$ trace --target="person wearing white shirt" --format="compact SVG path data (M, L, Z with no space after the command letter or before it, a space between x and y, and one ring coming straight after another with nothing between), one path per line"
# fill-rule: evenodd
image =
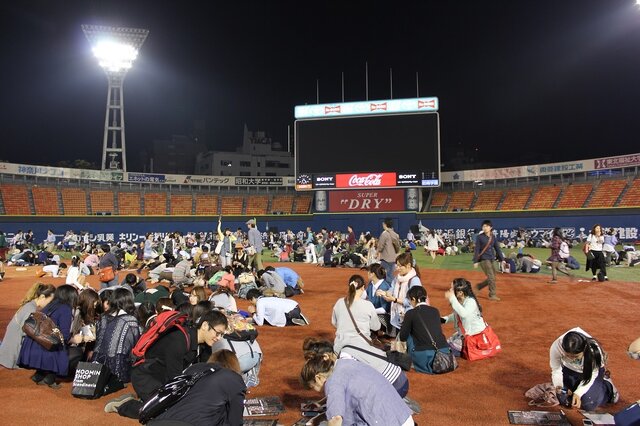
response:
M586 268L587 270L591 269L593 277L592 276L592 281L597 281L598 279L596 272L598 269L604 276L604 281L608 281L605 261L605 257L603 252L604 240L604 236L600 224L594 225L590 234L587 238L585 248L585 252L587 255L587 263Z
M558 391L564 390L570 398L571 404L574 408L592 411L604 404L617 402L620 397L610 378L610 373L606 369L607 355L598 342L590 335L581 328L577 327L568 331L556 339L550 348L550 364L553 384Z
M482 315L482 310L472 289L471 283L463 278L456 278L453 282L451 288L445 292L445 298L448 299L454 312L442 318L445 323L453 322L456 333L448 339L449 345L454 351L460 352L462 349L462 341L465 335L474 335L483 331L487 326ZM462 329L459 327L462 323Z
M53 278L64 277L66 276L66 270L67 266L64 262L59 265L54 264L50 265L47 265L43 267L41 272L37 273L41 277L48 276Z
M298 303L290 299L274 297L263 297L261 293L258 289L250 289L247 294L247 299L251 304L247 309L253 316L253 320L257 325L262 326L265 322L276 327L283 327L289 325L306 325L309 323L301 312Z

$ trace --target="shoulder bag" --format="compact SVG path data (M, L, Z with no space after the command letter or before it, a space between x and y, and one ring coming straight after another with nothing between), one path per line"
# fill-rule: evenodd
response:
M112 266L108 266L106 267L100 268L98 273L98 277L101 282L108 282L112 281L115 277L115 273L113 268Z
M478 360L495 356L502 350L501 344L498 337L491 327L485 322L486 328L482 331L474 335L466 335L464 328L460 319L459 320L459 328L464 336L461 356L470 361Z
M64 346L64 339L63 335L53 320L45 314L41 312L32 312L25 321L22 327L23 332L32 339L49 351L54 351Z
M429 329L420 315L420 313L417 309L415 314L425 329L436 352L432 361L431 369L434 374L442 374L454 371L458 367L457 361L451 349L447 352L445 352L437 347L437 345L431 334Z

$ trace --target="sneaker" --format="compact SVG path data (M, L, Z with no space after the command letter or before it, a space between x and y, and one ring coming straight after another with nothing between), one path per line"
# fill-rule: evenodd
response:
M547 282L550 284L556 284L558 281L554 279L551 280Z
M604 278L604 281L609 281L608 277L606 275Z
M489 296L488 299L494 301L501 301L501 297L500 299L497 295L491 295L493 296Z
M611 380L610 377L605 377L604 380L610 384L612 392L610 398L608 402L614 404L618 402L619 400L619 393L616 387Z
M590 280L594 282L597 281L597 276L592 276L594 277Z
M415 414L420 414L421 412L421 408L420 404L416 401L411 399L410 398L405 396L403 400L406 404L413 412Z
M305 325L309 325L310 323L310 321L301 313L300 312L300 316L302 320L307 324Z
M107 413L117 413L120 406L129 401L135 399L133 394L124 394L120 396L111 400L105 405L104 410Z
M298 318L294 318L291 320L293 324L300 326L305 326L308 324L302 319Z

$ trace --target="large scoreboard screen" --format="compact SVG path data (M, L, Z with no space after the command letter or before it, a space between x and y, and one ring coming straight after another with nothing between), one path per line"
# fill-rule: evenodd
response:
M390 112L388 107L381 112L374 108L392 102L419 100L369 101L366 115L357 112L363 108L354 108L353 115L331 113L345 110L341 105L351 105L359 103L311 106L320 112L329 111L324 117L311 116L299 119L295 121L295 166L296 190L414 187L438 187L440 183L439 114L434 111L406 111ZM299 113L296 107L296 117L305 116Z

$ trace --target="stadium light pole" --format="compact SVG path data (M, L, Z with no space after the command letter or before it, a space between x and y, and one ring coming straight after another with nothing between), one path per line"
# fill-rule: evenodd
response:
M82 25L82 29L92 47L93 53L106 74L108 81L108 92L105 119L102 160L101 166L102 170L116 170L127 171L126 158L125 128L123 98L123 82L149 32L145 29L91 25ZM111 135L111 143L108 142Z

